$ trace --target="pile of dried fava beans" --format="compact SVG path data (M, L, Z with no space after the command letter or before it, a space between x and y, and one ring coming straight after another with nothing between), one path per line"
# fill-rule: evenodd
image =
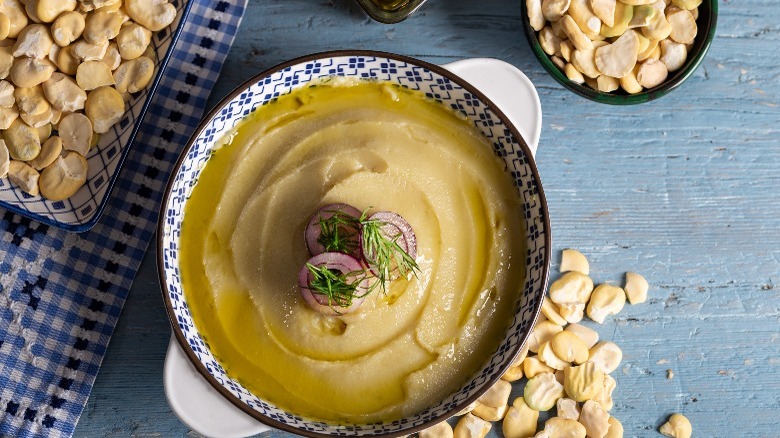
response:
M667 79L669 72L674 72L683 66L697 33L698 7L703 0L526 0L529 22L537 34L541 47L570 80L603 92L611 92L621 88L628 93L633 94L658 86Z
M151 81L155 65L155 54L151 44L152 33L169 26L176 17L176 8L166 0L25 0L5 0L0 3L0 151L0 177L7 177L24 192L56 201L69 198L86 182L88 166L85 156L98 139L123 117L130 94L144 89Z
M616 388L616 380L610 375L622 361L622 351L614 342L600 341L597 332L579 323L585 315L601 325L609 315L615 315L621 311L627 299L632 304L645 303L649 284L640 274L627 272L624 288L605 284L595 287L589 275L589 263L581 253L575 250L568 249L563 251L561 270L564 274L550 286L549 297L545 297L540 318L521 352L501 379L474 403L457 415L462 415L454 429L446 421L419 432L419 438L484 438L492 428L492 422L501 421L504 438L623 438L623 425L608 413L613 407L612 391ZM683 415L675 414L658 430L665 435L677 438L691 438L691 424ZM512 384L525 376L526 380L523 396L509 404ZM536 430L540 412L550 410L556 408L556 415L546 421L542 430Z

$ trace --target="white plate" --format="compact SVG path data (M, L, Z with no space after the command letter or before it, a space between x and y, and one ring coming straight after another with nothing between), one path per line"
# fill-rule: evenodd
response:
M164 367L164 387L166 396L173 411L187 427L204 436L219 438L242 438L271 430L271 428L261 423L239 409L212 388L189 361L173 335L167 351ZM530 80L519 70L510 64L496 59L474 58L455 62L442 66L469 82L482 92L500 109L519 131L534 155L537 149L541 128L542 111L537 92Z

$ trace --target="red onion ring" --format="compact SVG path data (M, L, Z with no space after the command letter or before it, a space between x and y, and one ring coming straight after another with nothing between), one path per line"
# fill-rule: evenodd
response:
M350 306L346 308L334 304L330 306L327 296L313 292L309 286L314 277L305 264L299 273L299 285L303 298L309 307L321 314L333 316L341 315L352 312L361 305L370 286L370 280L364 277L362 280L356 278L352 281L360 281L355 291L355 295ZM329 269L340 272L346 275L356 272L363 272L363 267L359 260L349 255L337 252L325 252L315 256L308 260L307 264L319 267L323 266Z
M326 248L319 242L322 230L320 225L320 221L332 217L336 211L354 218L359 219L362 213L356 208L348 204L342 203L335 203L326 205L317 210L311 217L305 229L305 242L310 254L313 256L326 252ZM348 253L358 259L361 259L359 240L359 224L354 227L341 227L345 235L352 234L356 235L355 249Z

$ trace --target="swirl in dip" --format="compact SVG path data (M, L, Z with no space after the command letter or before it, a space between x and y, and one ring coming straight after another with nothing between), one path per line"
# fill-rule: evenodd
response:
M344 423L389 421L425 410L463 386L496 349L511 321L524 278L525 243L519 196L500 159L494 156L491 144L467 121L448 108L416 92L386 83L334 80L292 92L255 111L231 133L207 163L186 206L181 238L181 279L196 326L228 373L253 393L289 411L315 419ZM373 210L387 210L399 213L411 224L417 237L419 275L392 281L386 293L374 291L354 313L337 316L319 315L304 303L296 278L309 256L302 236L309 217L322 205L341 202Z

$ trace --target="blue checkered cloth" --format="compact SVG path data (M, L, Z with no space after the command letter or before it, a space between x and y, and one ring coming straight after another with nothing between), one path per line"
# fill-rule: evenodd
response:
M246 0L190 0L195 2L138 137L128 155L108 205L99 223L88 233L74 234L41 224L0 209L0 436L43 437L71 436L85 405L132 282L155 230L162 193L176 158L198 123L236 33L246 6Z

